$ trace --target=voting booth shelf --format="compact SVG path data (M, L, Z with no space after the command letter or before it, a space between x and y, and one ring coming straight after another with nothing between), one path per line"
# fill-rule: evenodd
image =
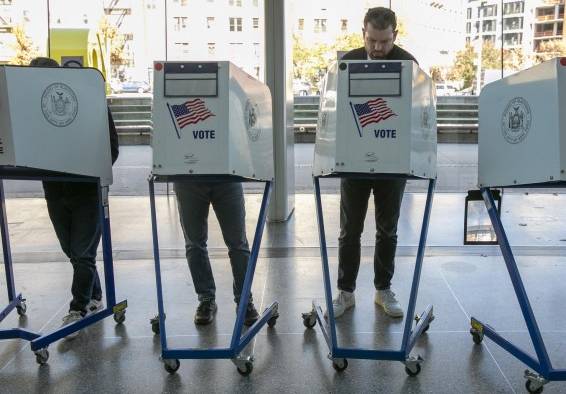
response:
M535 357L503 337L494 328L474 317L471 318L471 333L475 343L480 344L486 336L533 370L525 370L526 388L530 393L541 393L545 384L552 381L566 381L566 369L555 369L550 359L507 237L492 194L494 188L566 188L565 176L566 160L566 98L563 94L566 90L566 58L556 58L487 85L483 88L480 97L478 154L478 179L481 192L494 230L535 351Z
M436 129L435 92L431 78L412 61L341 61L330 68L325 78L320 108L314 158L313 176L327 314L326 319L320 305L314 300L312 310L302 315L304 326L312 329L318 322L330 352L329 357L337 371L344 371L348 365L348 358L399 361L404 363L406 373L412 377L420 373L423 359L420 355L414 356L410 354L418 338L429 329L430 324L434 318L432 304L419 315L415 316L415 306L418 292L436 177ZM380 350L339 347L332 303L332 296L320 185L322 178L376 179L421 179L429 183L409 301L406 315L401 348L397 350Z
M0 330L0 339L20 338L29 341L39 364L46 364L49 358L48 345L112 315L118 324L124 323L127 301L116 302L108 203L108 187L112 182L112 175L107 110L103 79L98 71L91 69L53 68L0 66L0 225L9 304L0 314L0 322L15 308L20 317L26 314L27 306L23 295L16 293L11 253L3 180L8 179L65 182L96 182L99 199L99 215L102 226L102 240L106 296L106 307L74 323L44 334L32 332L22 328Z
M243 333L243 326L247 303L240 302L229 348L201 349L197 348L173 349L168 346L165 321L166 313L163 296L154 187L155 182L264 182L265 186L241 296L243 300L249 299L265 224L274 175L271 99L269 88L229 62L166 62L158 61L154 63L153 133L153 170L149 180L149 188L158 308L159 313L151 322L153 333L160 335L162 361L167 372L175 373L180 366L180 359L231 359L241 375L249 375L253 369L253 357L240 354L265 324L273 328L278 317L278 302L272 302L263 312L258 320Z

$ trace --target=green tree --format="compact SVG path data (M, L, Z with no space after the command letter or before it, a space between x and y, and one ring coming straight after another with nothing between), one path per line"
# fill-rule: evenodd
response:
M110 24L108 18L104 17L99 24L98 36L101 44L101 49L109 59L106 59L107 65L109 63L111 71L109 74L115 76L116 71L119 66L127 64L128 61L125 55L125 47L126 41L124 35L120 33L116 27Z
M26 35L24 25L19 25L14 28L13 33L15 37L16 41L14 45L15 52L15 56L10 60L10 63L16 65L29 65L30 61L35 57L39 56L38 48L34 46L32 40Z
M451 80L463 80L463 88L468 88L474 83L476 74L476 67L475 60L477 56L473 48L474 47L467 43L463 50L457 52L454 63L449 73L448 78Z
M537 53L535 53L534 58L535 63L540 63L551 59L555 57L559 57L566 56L566 43L561 38L556 40L552 40L541 42Z
M439 66L435 65L430 67L429 72L430 75L434 82L442 82L445 78L444 79L444 74L442 68Z

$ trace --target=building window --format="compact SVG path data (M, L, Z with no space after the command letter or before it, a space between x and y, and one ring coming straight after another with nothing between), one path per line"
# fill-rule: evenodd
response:
M242 7L242 0L229 0L229 5L232 6Z
M491 5L483 7L483 17L492 17L497 15L497 5Z
M523 13L524 9L524 1L515 1L517 2L512 2L504 4L503 12L506 16L506 14L510 14Z
M187 23L188 17L173 17L174 21L174 30L177 31L185 30L187 27Z
M215 53L216 47L214 42L209 42L208 45L208 54L210 55L214 55Z
M314 32L317 33L322 32L326 32L327 20L328 19L314 19Z
M341 19L341 31L345 32L346 31L348 30L348 20L346 19Z
M467 8L467 19L471 19L472 17L472 8Z
M124 40L127 41L133 41L133 33L125 33L124 35L123 33Z
M252 25L254 29L258 29L259 27L259 18L253 18L252 21Z
M254 56L259 59L260 55L260 43L256 43L258 42L254 43L253 44Z
M466 33L470 34L471 32L471 22L467 22L466 25Z
M482 22L482 31L485 32L494 32L496 29L496 25L494 20L487 20Z
M483 43L485 43L489 42L493 44L495 43L495 35L486 35L482 37L483 39Z
M513 18L505 18L504 21L504 30L511 30L522 29L523 27L523 18L521 17L515 17Z
M180 5L183 6L187 6L188 4L188 0L180 0Z
M465 38L466 45L470 45L471 43L471 39L470 37L466 37L466 40Z
M230 19L229 17L230 25L230 31L235 32L241 32L242 30L242 18L235 18L231 17Z
M0 5L11 5L13 1L11 0L0 0Z
M298 19L298 30L304 30L304 20L305 19L302 18Z
M513 46L522 45L522 33L507 33L509 34L504 34L504 45L509 46Z
M254 66L254 70L255 76L258 80L259 79L260 67L261 66L256 66L258 65Z
M206 18L207 28L210 29L214 26L215 21L215 17L208 17Z

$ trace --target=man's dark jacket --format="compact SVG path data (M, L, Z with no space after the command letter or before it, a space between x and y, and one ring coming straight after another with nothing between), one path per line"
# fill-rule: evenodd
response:
M394 44L394 47L383 60L413 60L418 64L417 60L408 52ZM350 51L343 55L342 60L367 60L368 56L367 52L364 46Z

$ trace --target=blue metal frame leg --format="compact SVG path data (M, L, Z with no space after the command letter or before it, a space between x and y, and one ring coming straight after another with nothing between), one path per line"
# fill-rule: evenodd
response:
M543 340L519 271L503 226L498 214L497 209L489 188L482 188L481 192L493 227L496 234L505 263L531 339L536 353L536 359L525 351L507 340L497 333L495 329L475 318L471 318L471 332L475 342L479 344L485 335L519 360L534 370L536 374L526 371L527 385L530 385L529 391L535 392L537 388L541 388L546 383L550 381L566 381L566 370L553 368Z
M232 359L241 374L246 375L252 372L253 364L253 357L243 357L239 355L265 324L273 326L278 316L278 302L273 302L268 306L257 321L242 334L247 303L241 301L237 310L237 315L233 330L231 342L229 348L219 348L203 349L195 348L173 349L168 348L165 320L166 316L163 297L163 289L161 273L154 184L155 180L152 176L149 180L149 188L153 244L156 280L158 310L159 314L156 318L151 319L152 327L155 333L159 332L162 350L161 357L168 372L173 373L180 367L179 359ZM272 185L272 181L267 181L265 187L260 210L241 295L241 300L249 299L267 214Z
M311 328L318 322L329 349L329 358L333 360L333 365L336 370L341 371L347 367L347 358L398 361L405 363L407 373L412 376L417 375L420 371L420 364L423 360L420 356L412 357L410 353L420 335L427 330L433 318L433 307L429 305L421 315L416 317L416 325L413 329L412 325L420 280L425 249L435 184L435 180L429 180L428 190L420 236L419 244L404 329L401 350L375 350L355 348L342 348L338 346L335 321L332 305L332 294L323 213L319 181L319 177L314 177L316 209L318 224L326 307L328 317L324 316L321 306L314 300L312 312L303 314L303 320L306 327Z
M5 198L3 182L0 178L0 232L2 240L3 254L6 279L8 298L9 303L0 313L0 323L15 309L20 316L25 315L27 307L26 308L25 300L21 294L16 294L15 284L13 270L9 237L9 233L6 210ZM0 340L7 339L22 339L30 341L40 336L39 334L20 328L13 328L11 329L0 330Z

